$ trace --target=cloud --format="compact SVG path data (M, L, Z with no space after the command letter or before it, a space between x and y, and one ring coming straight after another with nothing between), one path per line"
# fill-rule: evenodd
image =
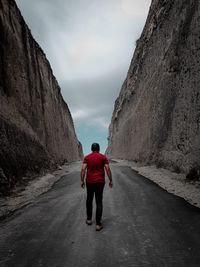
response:
M78 110L77 110L73 112L72 111L72 115L74 119L75 121L76 119L76 121L88 118L88 115L91 113L86 110L80 109Z
M121 84L124 78L126 73L126 69L122 70L120 69L106 75L102 75L101 77L94 77L90 79L73 80L62 82L61 86L63 93L64 98L66 99L70 109L72 113L72 116L75 122L75 125L79 125L84 121L84 125L95 126L100 130L104 132L108 132L108 126L110 122L114 104L115 99L119 92L121 87Z
M22 0L17 0L34 35L44 49L52 65L55 74L59 81L67 79L88 78L94 75L96 76L104 74L112 70L118 65L126 65L132 55L134 47L134 42L138 37L138 33L141 32L148 9L150 0L142 0L138 1L130 0L92 0L78 0L74 1L70 0L67 1L57 0L55 4L55 0L36 0L32 1Z
M32 1L22 0L16 0L19 7L35 38L40 44L47 56L51 64L54 73L61 87L62 93L71 111L80 140L83 144L88 146L89 142L96 138L103 142L105 148L107 133L107 128L111 118L115 99L117 97L126 74L132 57L135 46L135 41L140 36L148 11L151 0L76 0L69 0L65 1L61 0L36 0Z
M121 0L120 2L122 10L123 10L125 14L131 17L135 17L146 16L146 9L145 7L149 6L149 1L147 0L134 1L132 0Z
M92 126L96 126L98 125L100 129L100 130L108 132L107 131L109 126L109 122L106 122L105 118L103 117L98 117L96 118L92 120L91 119L91 124Z
M76 123L77 124L84 122L86 123L84 124L89 126L87 127L93 126L104 132L107 132L109 124L109 120L108 120L107 116L103 115L102 116L98 114L101 114L99 110L93 109L88 109L84 108L86 109L79 109L72 112L72 116Z
M99 116L97 110L91 110L81 109L79 110L74 111L76 112L72 112L73 119L77 122L75 123L78 124L80 122L85 122L85 125L88 125L88 127L92 126L98 128L100 131L107 132L109 124L109 122L106 116ZM95 114L96 112L96 116Z

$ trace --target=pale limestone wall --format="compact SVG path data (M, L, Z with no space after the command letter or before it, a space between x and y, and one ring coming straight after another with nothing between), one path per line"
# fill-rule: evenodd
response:
M193 0L161 0L157 1L153 0L146 23L140 39L137 42L137 46L125 81L123 85L119 96L116 101L109 133L109 143L107 151L110 157L134 160L147 164L152 163L177 171L182 171L187 173L193 168L199 168L200 164L200 5L199 1Z
M58 164L65 162L70 162L79 160L82 156L82 150L81 145L77 140L71 115L67 105L64 101L61 94L59 86L53 74L49 63L44 53L32 36L17 7L14 0L1 0L0 3L0 148L0 167L11 184L15 182L20 177L28 172L38 172L42 169L47 169Z

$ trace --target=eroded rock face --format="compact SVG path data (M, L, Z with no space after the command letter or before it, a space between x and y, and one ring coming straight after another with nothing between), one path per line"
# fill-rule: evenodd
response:
M58 163L69 162L79 160L82 156L82 149L81 144L77 140L71 115L67 105L64 101L60 92L60 88L53 74L49 63L39 45L35 42L17 7L14 0L1 0L0 3L0 149L0 165L2 181L9 180L9 186L15 183L20 177L28 172L38 172L42 169L47 169Z
M140 38L137 43L136 49L125 81L123 85L119 96L116 101L112 119L109 130L109 142L107 153L112 157L138 161L147 164L154 163L178 171L182 171L187 173L193 168L200 166L200 5L199 1L193 0L153 0L150 9L146 24Z

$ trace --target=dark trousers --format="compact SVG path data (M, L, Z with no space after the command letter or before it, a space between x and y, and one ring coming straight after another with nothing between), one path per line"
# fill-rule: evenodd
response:
M86 183L87 191L86 209L87 213L87 219L90 220L92 219L93 201L94 194L95 194L96 206L96 224L98 224L98 226L101 222L101 220L103 209L103 195L104 183Z

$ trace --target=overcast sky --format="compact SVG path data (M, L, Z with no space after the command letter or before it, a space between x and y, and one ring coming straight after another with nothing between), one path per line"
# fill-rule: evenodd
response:
M55 75L61 87L62 94L70 109L75 125L77 135L83 146L85 155L90 152L90 146L92 142L99 142L101 147L101 151L103 154L107 146L108 126L111 120L112 113L114 106L114 102L118 95L127 72L132 58L135 47L135 41L139 38L147 16L151 0L40 0L36 0L32 1L24 0L16 0L17 3L34 37L46 54Z

